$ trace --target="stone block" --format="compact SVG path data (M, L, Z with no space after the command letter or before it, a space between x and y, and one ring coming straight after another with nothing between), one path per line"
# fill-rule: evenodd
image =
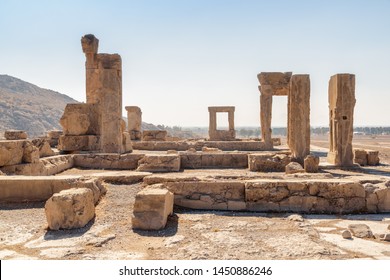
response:
M142 140L145 141L166 141L167 133L167 131L165 130L144 130L142 134Z
M286 174L305 173L305 170L299 163L295 162L290 162L287 166L286 164L285 170Z
M57 147L59 139L59 137L63 135L63 131L61 130L50 130L52 131L48 131L46 135L48 141L51 147Z
M318 172L319 162L319 156L309 155L305 157L304 162L304 166L305 172L310 173L316 173Z
M67 104L64 110L63 115L60 120L60 123L63 128L64 135L95 135L99 133L98 124L99 119L98 108L97 104L91 104L79 103L77 104Z
M165 155L146 155L141 159L139 160L138 165L137 171L161 172L176 172L180 170L180 156L177 154L167 154Z
M51 148L49 141L45 139L42 138L32 139L32 144L39 149L39 157L45 157L52 156L55 154L53 150Z
M13 165L22 163L22 161L24 154L24 148L26 140L18 140L12 141L8 140L2 141L4 140L0 141L0 167L2 166Z
M99 136L93 135L86 135L74 136L68 135L64 135L59 138L59 142L58 149L64 151L98 151L100 148L100 140Z
M272 88L272 95L288 95L290 89L289 84L290 86L290 80L292 76L292 72L260 72L257 77L262 87L263 86L271 86ZM262 94L264 91L263 89Z
M138 166L138 161L144 157L144 154L138 154L128 153L124 154L102 153L94 153L90 154L73 154L74 162L74 166L77 167L97 169L107 169L130 170L135 170Z
M285 170L286 165L290 163L291 159L288 155L284 154L266 153L262 153L260 154L249 154L248 157L248 161L249 169L250 171L269 172L284 172Z
M132 226L134 229L149 230L158 230L163 229L166 225L168 216L173 214L174 195L166 189L154 188L146 188L136 194L133 210L132 222Z
M362 166L368 165L367 164L367 151L363 149L354 149L353 151L354 157L353 161L358 164Z
M371 166L378 165L380 161L379 156L379 151L369 150L367 150L367 164Z
M23 155L22 162L27 163L36 163L38 162L40 157L39 148L34 145L31 142L27 141L25 141L23 147Z
M73 189L64 190L53 195L45 204L45 213L49 229L54 230L79 228L83 227L95 217L95 210L93 192L87 188L71 188Z
M26 132L21 130L7 130L4 132L4 136L6 140L20 140L27 139L28 136Z

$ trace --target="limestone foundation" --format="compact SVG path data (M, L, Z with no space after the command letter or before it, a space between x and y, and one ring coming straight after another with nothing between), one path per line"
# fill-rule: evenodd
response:
M329 85L329 96L330 136L330 140L329 138L330 146L328 156L329 163L339 166L349 166L353 165L352 137L353 137L353 123L354 107L356 102L355 97L355 75L351 74L336 74L330 78Z

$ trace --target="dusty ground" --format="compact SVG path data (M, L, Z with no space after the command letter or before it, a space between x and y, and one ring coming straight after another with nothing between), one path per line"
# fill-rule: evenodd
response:
M0 204L0 259L349 259L353 258L390 259L390 242L382 241L372 238L343 239L340 233L352 223L363 223L369 226L374 234L390 233L390 214L376 215L352 215L344 216L318 215L290 216L293 214L270 214L246 212L206 211L192 211L176 208L175 213L169 220L166 229L154 232L140 231L133 231L131 227L131 217L135 194L141 189L141 184L127 185L115 185L107 184L107 194L101 200L96 209L96 218L82 229L74 230L47 231L43 203L13 204ZM385 141L376 139L366 140L362 139L360 143L364 143L368 146L380 145L382 163L390 158L390 138ZM320 139L313 139L313 148L320 154L327 145ZM382 165L374 170L381 170L381 175L389 176L389 165ZM82 171L73 168L66 173L93 173L97 170ZM334 175L341 174L346 171L333 170Z

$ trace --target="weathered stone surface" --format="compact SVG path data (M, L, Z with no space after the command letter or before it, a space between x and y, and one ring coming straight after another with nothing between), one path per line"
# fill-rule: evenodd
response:
M233 106L215 106L211 107L208 107L209 113L209 139L212 141L227 141L234 140L235 138L234 119L234 115L235 107ZM228 126L229 124L228 130L218 130L217 127L217 118L216 113L227 112L228 114Z
M354 157L354 163L356 163L362 166L368 165L367 164L367 151L363 149L353 149Z
M64 135L95 135L99 133L99 129L98 125L99 121L99 107L95 104L87 104L82 103L78 104L67 104L65 108L64 113L60 120L60 123L63 128Z
M165 189L157 188L145 188L136 195L133 211L132 222L132 226L134 229L149 230L156 230L163 229L166 225L168 216L173 213L173 202L174 198L173 194L169 191Z
M286 174L305 173L305 170L299 163L295 162L290 162L290 163L286 165L285 170Z
M27 163L36 163L39 161L40 155L39 148L34 145L31 142L27 141L25 141L23 147L23 155L22 162Z
M285 170L286 165L287 165L291 162L291 158L287 155L286 154L266 153L263 153L259 154L249 154L248 156L248 160L249 170L253 171L268 172L284 172Z
M86 135L74 136L68 135L64 135L59 138L59 140L58 149L64 151L99 151L100 149L100 137L95 135Z
M176 172L180 170L180 155L168 154L164 155L146 155L141 159L139 160L138 165L137 171L163 172Z
M84 188L73 188L71 189L62 191L53 195L45 204L45 211L49 229L54 230L80 228L85 226L88 222L94 218L95 212L93 193L90 189Z
M287 217L287 219L291 221L302 222L304 221L303 217L301 215L295 214L293 214Z
M291 156L300 163L303 164L305 156L307 156L310 152L310 80L309 75L292 75L290 82L290 92L288 96L288 134L287 142L291 152Z
M216 168L248 168L248 155L245 153L233 153L225 152L221 153L211 152L180 152L181 168L186 169Z
M45 201L51 197L55 193L72 188L87 188L91 189L95 203L97 203L99 199L106 191L104 187L98 179L87 179L74 175L62 175L57 176L6 176L5 179L0 178L0 202L14 202L37 201Z
M390 185L388 186L384 183L374 184L368 183L363 185L366 193L366 208L369 213L378 213L389 212L390 210Z
M348 227L351 232L353 236L360 238L372 238L373 236L373 234L370 228L365 224L350 224Z
M289 94L289 90L290 82L292 76L292 72L260 72L257 77L261 85L268 85L272 86L273 93L271 94L276 95L287 95Z
M167 131L163 130L144 130L142 134L142 140L145 141L165 141L167 136Z
M334 180L321 180L317 181L311 180L297 181L293 181L269 179L267 180L263 179L261 180L247 181L245 184L245 200L247 203L247 209L251 211L278 211L310 213L347 213L362 212L365 208L365 193L363 187L358 183Z
M369 150L367 150L367 164L372 166L377 165L378 165L380 161L379 156L379 151Z
M319 168L319 156L309 155L305 157L304 162L304 166L305 172L310 173L317 173Z
M202 152L214 153L217 152L221 152L223 151L217 148L202 147Z
M217 148L224 151L260 151L267 150L264 142L251 140L245 141L208 141L200 140L196 141L190 140L186 141L134 141L132 144L134 149L139 150L147 150L164 151L169 150L186 151L190 149L198 150L202 150L203 147L213 148Z
M262 182L245 183L245 201L250 202L264 201L273 202L279 202L288 197L289 195L289 191L287 187L287 184L283 185L278 184L278 182L274 182L260 181Z
M12 165L1 167L1 170L5 173L11 175L41 176L47 176L54 175L61 172L65 170L73 167L73 159L71 155L61 155L39 159L38 148L34 147L36 149L36 153L35 157L38 158L38 161L34 163L27 163Z
M383 234L385 235L379 239L382 241L385 241L390 242L390 234L389 233L385 233L387 234Z
M55 154L53 150L52 150L48 140L42 138L32 139L32 144L39 149L39 157L45 157L52 156Z
M130 153L124 154L100 153L94 153L92 154L77 154L73 155L74 161L74 166L77 167L97 169L112 169L135 170L138 166L138 161L144 157L144 154L134 154Z
M7 130L4 132L4 136L6 140L18 140L27 139L28 136L26 132L25 131L17 130Z
M142 117L142 112L140 108L136 106L126 106L125 109L127 110L128 128L128 132L130 133L131 139L132 140L140 140L142 135L141 133Z
M47 139L51 147L57 147L58 143L59 137L63 135L63 131L61 130L50 130L52 131L48 131L46 137L47 135Z
M330 131L329 135L330 139L330 147L328 155L328 162L337 166L349 166L353 165L352 141L353 133L353 123L354 107L356 102L355 97L355 75L349 74L336 74L330 78L329 85L329 105L330 127Z
M348 230L344 230L342 233L342 237L345 239L351 239L352 237L352 235L350 231Z
M24 154L24 148L26 141L27 140L16 140L14 141L7 140L3 141L0 141L0 167L9 165L20 164L22 161Z

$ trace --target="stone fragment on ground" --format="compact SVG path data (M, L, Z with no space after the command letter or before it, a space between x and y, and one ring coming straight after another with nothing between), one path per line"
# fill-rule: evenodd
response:
M304 220L302 216L298 214L293 214L287 217L287 219L291 221L301 222L305 221Z
M64 190L53 195L45 204L45 210L48 228L52 230L67 229L80 228L85 226L88 222L94 218L95 214L94 196L92 190L87 188L71 188L73 189Z
M285 170L286 174L305 173L305 169L299 163L295 162L289 162L291 163L287 164Z
M132 226L134 229L149 230L158 230L163 229L166 225L168 216L173 213L173 203L174 197L172 193L166 189L154 188L146 188L136 194L135 200L132 219Z
M350 224L348 227L351 232L353 236L360 238L372 238L373 236L373 234L371 230L368 225L362 224Z
M350 231L348 230L344 230L342 233L342 237L345 239L351 239L352 237L352 235Z

